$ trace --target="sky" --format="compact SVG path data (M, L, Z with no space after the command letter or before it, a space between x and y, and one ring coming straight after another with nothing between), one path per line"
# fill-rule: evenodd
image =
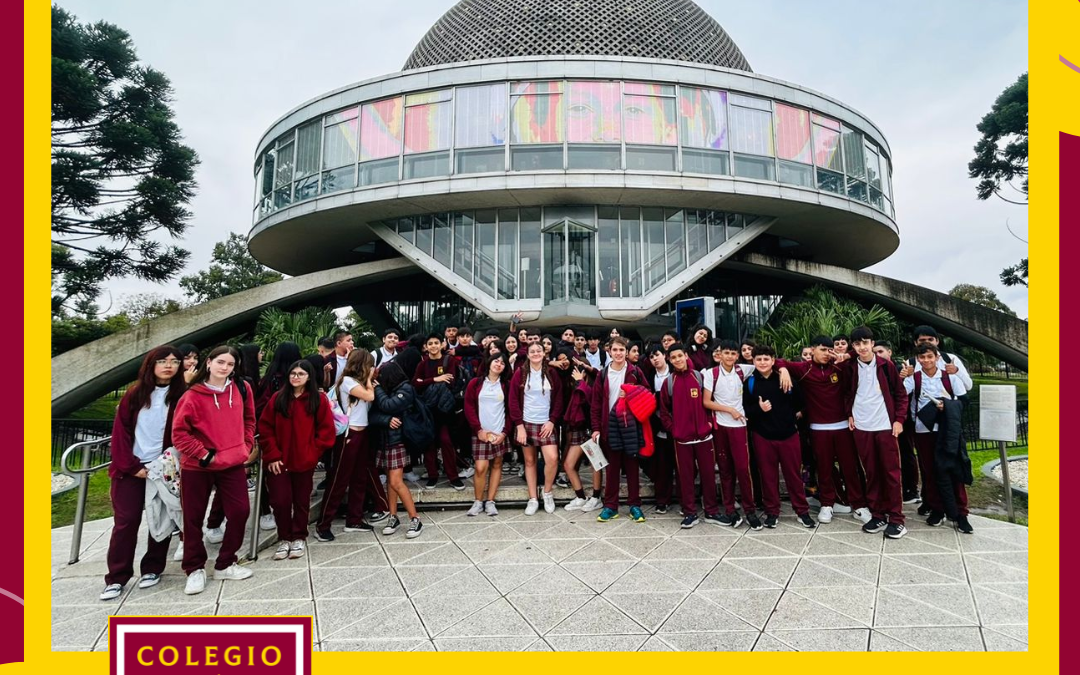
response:
M1028 314L1027 289L1001 286L999 271L1027 256L1027 245L1008 232L1027 240L1028 209L998 200L979 201L966 169L979 135L975 127L1001 92L1027 70L1027 4L1010 0L869 3L851 0L812 4L787 0L699 0L698 5L718 20L746 56L755 72L807 87L836 98L866 115L882 130L893 151L893 181L901 245L892 256L867 270L945 292L960 282L988 286L1022 318ZM107 20L130 32L141 61L165 73L173 83L175 116L187 143L199 153L198 194L190 205L194 217L182 245L193 252L185 275L208 266L213 244L251 228L254 187L252 168L256 144L268 126L295 106L328 91L364 79L399 71L415 44L455 0L413 0L405 4L328 0L316 3L189 0L183 3L151 3L128 0L61 0L57 3L83 21ZM130 279L109 282L99 304L116 307L130 294L154 291L179 299L183 294L176 281L158 286Z

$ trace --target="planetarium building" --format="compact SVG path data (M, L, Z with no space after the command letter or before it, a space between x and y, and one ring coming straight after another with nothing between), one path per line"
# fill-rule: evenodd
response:
M878 126L848 104L795 84L754 73L742 52L720 25L690 0L461 0L433 25L399 71L334 90L292 109L267 130L257 147L251 252L260 262L292 276L358 263L402 257L414 266L402 277L365 286L353 305L384 323L428 329L443 315L504 321L517 312L540 325L572 324L670 325L676 299L701 296L715 298L718 327L727 336L752 330L791 288L781 277L757 274L745 261L755 255L861 269L888 257L899 245L890 176L892 151Z

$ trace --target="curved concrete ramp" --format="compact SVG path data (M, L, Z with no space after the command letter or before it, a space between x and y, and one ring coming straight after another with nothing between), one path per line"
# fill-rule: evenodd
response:
M741 255L725 264L726 268L785 279L807 284L820 283L852 298L879 304L907 320L931 325L941 332L1025 371L1028 367L1028 325L1027 321L922 287L886 277L840 267L753 253Z
M317 302L340 306L351 304L355 298L348 293L364 285L410 274L418 270L413 263L403 257L342 267L295 277L207 302L159 318L129 330L100 339L52 358L52 416L57 417L89 403L106 392L132 381L135 377L144 354L155 345L189 342L204 347L251 329L264 309L274 306L289 310Z

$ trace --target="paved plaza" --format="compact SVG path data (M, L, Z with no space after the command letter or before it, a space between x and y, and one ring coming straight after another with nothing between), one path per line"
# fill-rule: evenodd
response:
M139 591L132 580L119 600L100 602L111 520L87 522L80 563L67 566L71 527L53 530L52 643L55 650L107 650L106 619L111 615L314 615L316 650L685 651L764 651L1027 650L1027 528L973 515L974 536L960 535L950 528L931 528L910 511L907 536L897 542L859 532L859 523L844 515L811 531L799 526L786 505L778 529L753 532L701 523L692 530L679 530L676 509L661 517L646 506L647 523L630 522L624 508L620 519L604 524L595 521L596 513L566 512L525 516L521 507L503 506L499 517L467 517L463 509L423 510L423 536L408 541L403 534L339 533L333 544L310 540L306 558L274 562L267 550L250 567L256 574L246 581L208 582L205 593L187 597L179 562L170 562L159 586Z

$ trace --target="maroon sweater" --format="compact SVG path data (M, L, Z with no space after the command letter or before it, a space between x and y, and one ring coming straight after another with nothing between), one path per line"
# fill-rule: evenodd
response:
M180 400L176 408L173 427L173 439L176 449L182 453L181 464L183 469L201 471L217 471L243 465L253 447L256 423L254 411L254 396L249 385L244 381L236 382L229 380L225 392L215 392L202 383L191 386ZM208 467L204 468L199 465L200 459L208 449L215 449L216 453ZM238 393L237 386L245 387L248 393L245 397Z
M323 452L334 446L336 435L335 426L328 397L319 392L320 405L314 418L308 411L309 399L306 393L297 398L291 397L287 418L278 413L275 406L277 399L281 395L280 391L271 397L259 420L258 427L260 448L264 466L276 461L282 461L289 472L303 472L313 470Z
M451 374L457 377L457 357L445 355L433 361L426 353L417 367L413 377L412 383L418 395L422 393L427 387L434 383L434 378L446 374Z
M908 396L895 364L888 360L875 356L876 364L876 375L889 417L890 423L903 422L908 414ZM848 379L844 403L847 417L851 417L858 386L858 359L857 355L842 364L848 372Z
M479 397L485 377L475 377L467 386L464 397L464 415L474 435L482 429L479 412ZM512 427L509 412L504 410L505 425L503 430L487 430L496 431L509 435ZM504 408L506 407L509 396L509 383L504 379L501 383L504 397Z
M509 416L512 424L516 426L523 424L524 402L524 392L531 366L527 362L515 370L509 386ZM549 413L549 421L556 425L559 421L564 410L562 384L557 369L547 367L547 378L551 385L551 391Z
M830 363L824 365L809 361L795 361L777 360L776 369L783 367L787 368L792 380L803 389L803 398L807 419L810 424L829 424L847 421L850 412L845 400L849 385L850 370L841 364Z
M606 443L610 412L609 403L609 385L607 374L610 363L597 371L592 387L592 398L590 406L591 428L593 432L599 431ZM639 368L627 362L625 367L627 371L623 383L639 385L652 389Z
M109 477L116 477L122 475L134 475L142 469L143 465L134 454L134 435L139 411L132 409L132 394L129 390L122 398L118 406L113 426L110 446L111 462L109 469ZM176 401L168 402L168 410L164 432L162 449L173 446L171 434Z
M661 386L659 413L664 429L670 433L676 442L683 443L701 440L709 436L712 430L711 418L713 414L704 407L704 389L693 371L688 369L680 372L672 370L670 377L672 382L672 392L669 396L667 383Z

